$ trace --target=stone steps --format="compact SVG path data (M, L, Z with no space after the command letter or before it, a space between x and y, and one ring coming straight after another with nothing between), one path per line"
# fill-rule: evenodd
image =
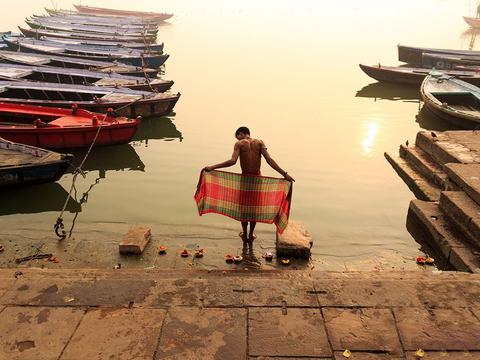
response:
M408 164L415 168L422 175L432 184L444 190L449 188L448 176L443 169L442 166L438 165L427 153L417 146L408 147L401 144L399 153L402 158L408 162Z
M473 200L478 204L480 204L480 164L447 164L445 167L447 173L450 179Z
M466 238L452 226L449 220L438 204L434 202L416 200L412 200L410 204L408 217L414 217L417 224L422 224L427 235L422 241L425 241L430 247L434 249L452 266L459 271L467 271L475 273L480 273L480 254L473 250ZM407 229L413 235L418 230L412 228L410 224L414 222L407 220Z
M415 195L419 199L427 201L438 201L441 189L437 185L433 184L423 175L406 160L402 158L385 153L384 156L394 169Z
M475 202L463 191L446 191L441 193L439 205L447 217L468 239L472 245L479 249L480 249L480 206Z

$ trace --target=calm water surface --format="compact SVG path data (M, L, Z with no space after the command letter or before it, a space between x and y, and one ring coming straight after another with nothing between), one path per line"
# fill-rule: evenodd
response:
M329 2L312 0L284 1L165 0L160 2L105 0L100 5L176 13L171 23L161 27L159 37L171 57L167 62L165 78L175 80L174 90L182 92L174 117L146 121L132 144L96 150L86 165L87 177L79 179L77 202L72 202L65 217L66 226L70 226L75 216L77 242L95 239L115 245L130 223L151 224L157 242L169 235L173 247L199 243L221 257L225 248L238 247L237 223L214 214L199 218L192 198L200 169L204 166L226 160L231 154L234 142L233 132L240 125L250 126L254 136L265 141L274 159L295 178L292 218L303 221L315 239L313 262L316 267L340 270L345 268L414 267L411 259L419 253L419 246L405 230L407 207L413 196L384 159L383 152L397 152L398 145L408 139L413 143L416 132L422 128L441 128L441 123L419 114L417 90L377 84L359 70L358 63L397 64L396 44L468 49L472 39L461 16L469 13L469 2L454 0L405 0L399 3L376 0ZM70 174L56 184L0 195L0 236L34 241L37 237L53 242L52 227L72 180ZM51 5L50 1L19 1L2 20L2 30L13 30L29 15ZM274 227L260 224L257 253L273 244ZM60 8L70 8L71 2L57 1ZM93 184L87 199L79 200ZM275 175L271 169L264 168L265 175Z

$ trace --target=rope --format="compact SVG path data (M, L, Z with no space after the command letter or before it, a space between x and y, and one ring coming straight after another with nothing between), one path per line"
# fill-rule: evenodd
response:
M59 216L56 221L54 225L54 229L57 236L63 241L66 237L66 232L64 229L63 219L63 215L68 205L71 195L75 188L75 183L78 175L81 174L84 176L84 172L82 170L83 165L90 154L92 150L105 121L109 113L106 113L98 128L94 138L88 150L79 166L75 168L74 174L72 180L72 184L71 186L63 207Z

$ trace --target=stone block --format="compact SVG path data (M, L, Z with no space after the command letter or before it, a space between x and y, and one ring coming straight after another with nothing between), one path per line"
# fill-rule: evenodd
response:
M464 191L468 194L470 198L480 205L480 164L447 164L445 167L447 173L451 180L456 184Z
M276 246L277 256L308 258L310 257L311 249L313 242L311 235L309 233L300 222L290 220L288 225L284 232L281 235L277 233Z
M223 309L213 309L182 307L176 307L169 310L163 326L158 349L155 360L166 359L172 360L177 359L215 359L244 360L247 356L247 344L246 337L247 313L246 309L237 309L233 308Z
M166 311L159 309L114 309L104 308L90 311L86 314L77 330L67 346L61 358L63 360L90 359L114 359L119 360L142 359L153 359Z
M397 334L394 317L389 309L365 308L323 308L322 311L324 315L326 326L333 349L337 351L342 351L346 349L353 351L360 351L383 352L392 355L402 355L403 353L401 344Z
M414 351L418 349L422 349L426 351L433 350L480 350L480 343L479 339L480 329L480 321L474 317L471 311L465 308L450 309L422 308L395 308L394 310L397 325L405 350Z
M141 254L144 250L148 243L151 239L151 232L150 228L145 227L136 225L131 227L119 245L119 250L121 254Z
M68 342L84 314L84 310L80 309L37 307L7 307L1 314L2 320L0 323L0 360L24 360L31 359L54 360L59 359L63 349Z
M248 321L249 337L249 355L253 356L310 357L327 357L332 355L320 310L313 308L290 308L286 309L276 308L250 308Z

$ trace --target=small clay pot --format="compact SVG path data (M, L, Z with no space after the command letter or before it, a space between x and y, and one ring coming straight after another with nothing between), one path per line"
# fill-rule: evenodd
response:
M204 256L204 251L203 249L199 249L195 251L195 256L196 258L200 258Z
M235 263L241 263L243 261L243 257L239 255L238 255L233 258L233 259Z
M188 250L184 249L185 250L182 250L180 254L182 258L183 257L188 257L189 255L189 254Z
M225 261L228 263L232 263L234 260L234 256L232 255L227 254L226 256L225 254Z
M167 248L168 247L163 246L159 246L158 248L158 252L161 256L162 255L166 254Z

